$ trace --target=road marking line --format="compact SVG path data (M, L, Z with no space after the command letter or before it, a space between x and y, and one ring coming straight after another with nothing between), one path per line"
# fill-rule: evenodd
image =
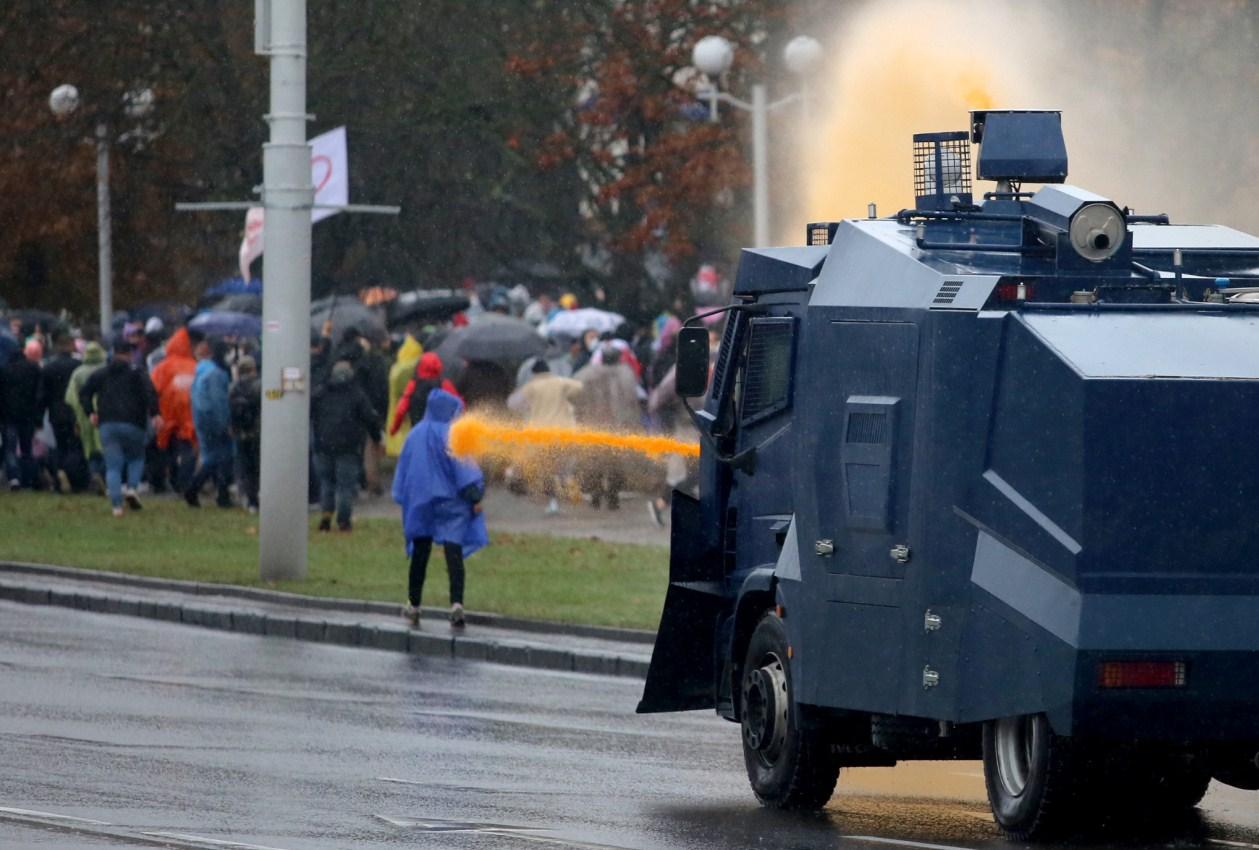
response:
M530 832L543 827L510 827L493 824L479 825L465 822L424 820L411 818L396 818L376 813L374 817L386 823L401 828L420 828L437 832L461 832L487 836L512 838L541 844L571 848L578 850L628 850L619 846L592 843L540 835Z
M513 795L554 796L568 793L563 791L553 790L538 790L534 788L499 788L486 786L464 785L453 783L407 779L391 777L376 777L376 780L387 783L457 792L469 792L499 795L509 794Z
M102 826L110 826L111 824L103 821L54 813L8 807L0 807L0 812L14 815L90 824Z
M971 850L973 849L952 845L946 845L871 836L853 835L843 835L842 839L866 841L875 843L888 844L907 847L920 848L927 850Z
M1224 845L1233 847L1248 848L1259 848L1259 844L1255 844L1242 842L1218 839L1208 839L1209 843Z
M188 834L169 832L144 832L143 835L162 838L171 838L184 841L197 842L218 847L238 848L242 850L284 850L280 848L216 839Z

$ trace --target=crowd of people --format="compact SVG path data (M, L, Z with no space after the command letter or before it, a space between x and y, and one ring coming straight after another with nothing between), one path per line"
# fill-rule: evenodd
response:
M128 324L109 341L73 333L62 324L47 330L38 325L27 334L21 321L13 321L8 337L22 342L0 356L0 416L5 476L10 490L45 489L65 493L93 490L107 495L114 515L142 508L141 492L176 490L192 505L199 505L198 490L211 476L218 486L219 505L232 506L229 489L235 480L244 506L257 510L258 429L261 399L256 364L248 344L234 346L182 326L167 338L160 319L143 324Z
M76 492L94 490L107 496L115 516L141 508L143 493L175 492L196 509L208 489L218 506L258 510L262 395L256 342L203 335L186 324L167 334L160 318L128 324L108 339L13 321L9 338L18 343L0 351L0 443L8 488ZM370 336L351 326L334 338L329 325L311 335L311 503L320 506L320 531L352 531L354 501L362 491L383 496L385 457L400 455L408 431L424 419L430 394L437 389L465 405L491 408L529 424L577 426L619 431L660 431L695 438L671 381L679 317L669 312L646 324L547 336L544 353L517 363L461 363L454 380L434 347L450 329L466 322L463 313L446 323L415 328L395 339ZM606 453L591 461L560 464L543 475L540 487L548 515L558 513L563 496L581 491L593 506L617 511L627 479L625 458ZM575 295L541 296L524 302L499 297L468 312L502 312L543 328L560 312L577 307ZM671 459L658 492L649 501L653 519L662 524L668 491L694 477L681 459ZM512 486L527 486L518 475Z

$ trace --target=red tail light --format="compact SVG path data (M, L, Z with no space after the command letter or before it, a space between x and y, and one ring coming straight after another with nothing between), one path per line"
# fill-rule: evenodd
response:
M999 302L1013 302L1033 299L1034 283L1004 282L998 284L996 288L996 297Z
M1101 663L1099 667L1098 683L1100 688L1172 688L1185 687L1187 683L1187 667L1184 661L1111 661Z

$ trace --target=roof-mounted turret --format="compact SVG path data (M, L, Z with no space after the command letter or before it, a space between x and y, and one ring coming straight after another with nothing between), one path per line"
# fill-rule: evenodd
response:
M1046 183L1062 183L1066 180L1068 160L1061 124L1061 112L1046 110L977 110L971 112L971 142L980 146L977 165L978 179L998 182L998 192L1009 192L1012 186L1023 182Z

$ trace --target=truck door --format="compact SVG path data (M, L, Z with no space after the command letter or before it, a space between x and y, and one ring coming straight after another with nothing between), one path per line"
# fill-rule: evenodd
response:
M814 539L801 544L813 564L812 575L824 588L827 612L813 639L828 647L814 698L823 704L877 711L895 711L899 692L898 674L903 653L901 595L907 558L898 557L898 548L907 542L915 387L917 378L918 326L906 322L836 321L821 329L820 349L829 355L824 371L828 392L819 393L816 432L825 436L813 447L810 470L816 495L816 514L810 517Z
M824 397L826 420L837 439L825 448L831 462L838 461L839 481L828 478L826 487L819 487L819 530L834 541L836 557L829 560L828 571L855 576L900 579L905 565L890 554L893 548L902 544L907 520L911 464L913 404L917 374L917 325L899 322L833 322L828 331L834 342L837 391Z
M737 433L735 439L735 454L755 451L755 462L734 465L728 524L735 532L737 559L733 567L738 570L774 564L778 557L778 541L790 522L792 510L792 477L781 472L791 469L789 430L791 419L796 320L790 316L762 316L749 319L742 361L736 378L737 402Z

